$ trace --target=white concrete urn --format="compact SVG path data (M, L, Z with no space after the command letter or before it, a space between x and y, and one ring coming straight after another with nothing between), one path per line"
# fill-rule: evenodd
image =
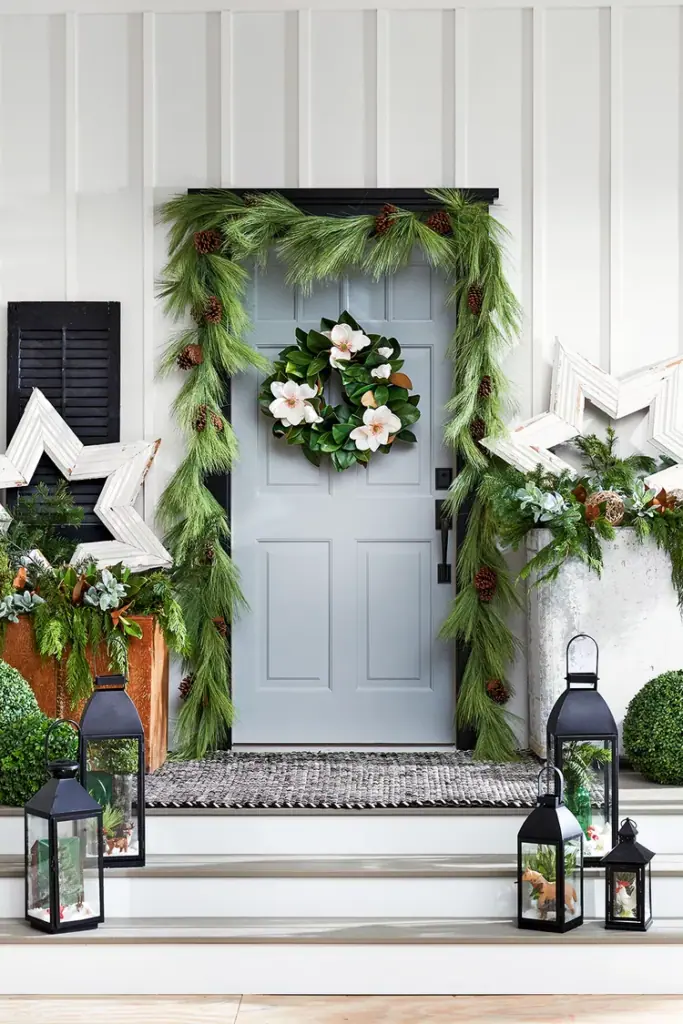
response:
M563 566L556 580L528 588L529 739L531 748L540 756L546 756L546 723L554 702L565 687L567 642L577 633L586 633L595 638L599 647L599 690L607 702L621 731L628 703L647 681L666 670L683 668L683 622L671 580L669 556L649 538L641 544L632 528L617 528L614 541L603 541L604 568L600 578L577 559L570 559ZM531 558L552 539L548 529L537 529L527 535L527 558Z

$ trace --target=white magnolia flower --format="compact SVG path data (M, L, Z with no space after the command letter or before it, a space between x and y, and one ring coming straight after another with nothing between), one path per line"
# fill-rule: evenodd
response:
M390 364L386 363L371 369L371 376L375 378L382 379L388 379L392 372Z
M330 338L332 345L329 361L333 368L339 368L339 363L350 360L357 351L371 344L370 339L360 330L354 331L348 324L337 324L328 332L324 332L326 336Z
M349 435L359 450L368 450L375 451L382 445L387 444L391 435L395 435L401 428L401 420L386 406L381 406L376 409L367 409L363 416L363 426L356 427Z
M390 358L393 353L393 347L389 346L378 347L377 351L382 357L387 359Z
M307 384L298 385L295 381L289 380L283 383L276 381L271 384L271 392L275 396L274 401L270 403L269 409L274 418L281 420L284 426L298 426L303 420L307 423L321 423L323 418L319 416L314 408L307 400L316 396L317 391Z

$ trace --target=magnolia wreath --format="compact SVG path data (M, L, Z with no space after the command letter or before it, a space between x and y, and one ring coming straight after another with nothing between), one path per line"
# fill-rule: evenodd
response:
M342 471L357 463L366 467L375 452L389 453L395 441L415 443L417 439L409 427L420 418L419 395L411 395L412 381L402 370L401 348L396 339L366 333L346 310L337 321L322 319L320 330L296 330L297 344L285 348L274 363L274 372L263 384L259 399L262 411L275 420L272 429L274 436L300 448L307 460L319 467L323 456L328 454L335 469ZM333 405L331 395L336 389L333 375L339 378L341 403Z

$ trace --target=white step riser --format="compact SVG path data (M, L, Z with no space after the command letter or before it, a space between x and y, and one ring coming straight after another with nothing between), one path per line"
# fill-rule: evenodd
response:
M188 994L380 994L411 995L448 994L683 994L680 945L602 944L593 946L554 944L532 946L503 944L310 945L214 944L91 944L72 948L55 940L51 943L0 946L0 995L157 995L161 984L165 995Z
M258 854L275 856L421 854L515 854L517 832L526 815L521 814L335 814L316 814L271 815L267 814L225 815L221 814L173 815L150 815L146 821L149 854L184 855ZM650 813L637 815L641 841L657 853L683 853L683 814ZM23 819L19 816L0 816L0 854L20 854L23 849Z
M105 881L105 909L107 920L119 918L224 918L303 917L320 918L341 917L408 918L414 917L479 919L514 917L516 913L516 887L512 877L406 878L125 878L108 875ZM683 918L683 880L680 876L653 878L653 912L660 918ZM0 919L21 918L24 913L24 886L21 878L0 878ZM584 917L603 918L605 897L604 880L592 877L585 882Z

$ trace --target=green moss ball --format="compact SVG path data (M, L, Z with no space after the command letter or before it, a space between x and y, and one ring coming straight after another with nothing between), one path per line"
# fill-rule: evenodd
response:
M623 739L625 753L632 766L649 780L665 785L683 785L683 670L668 671L649 681L631 700L624 720Z

